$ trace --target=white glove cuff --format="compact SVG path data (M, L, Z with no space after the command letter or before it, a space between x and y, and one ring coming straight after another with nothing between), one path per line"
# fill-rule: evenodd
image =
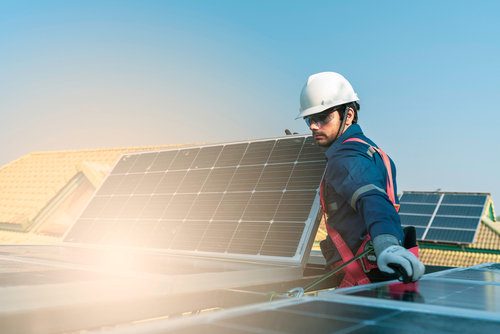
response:
M373 239L373 244L375 252L377 257L379 257L382 252L389 247L394 245L399 246L399 242L397 238L394 236L390 234L382 234L380 235L379 235Z

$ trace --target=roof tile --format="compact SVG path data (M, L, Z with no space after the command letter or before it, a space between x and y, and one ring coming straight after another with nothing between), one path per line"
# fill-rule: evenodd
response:
M20 158L0 168L0 223L19 224L18 217L28 217L32 220L79 171L83 172L96 188L121 154L125 152L143 151L160 148L164 148L184 145L129 147L122 148L77 150L73 151L45 152L34 152Z

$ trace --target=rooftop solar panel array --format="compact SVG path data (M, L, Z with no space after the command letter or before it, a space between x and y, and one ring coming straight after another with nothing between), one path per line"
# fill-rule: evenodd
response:
M404 193L400 200L401 205L400 212L401 222L403 226L415 226L417 233L417 239L428 241L437 241L455 243L473 243L484 209L487 199L487 195L483 194L460 194L438 193Z
M223 253L283 257L293 257L297 254L299 243L303 243L317 215L317 210L312 209L317 199L318 189L326 163L324 155L315 144L311 136L295 136L282 138L179 148L122 155L119 160L65 237L64 242L82 244L116 245L177 251Z

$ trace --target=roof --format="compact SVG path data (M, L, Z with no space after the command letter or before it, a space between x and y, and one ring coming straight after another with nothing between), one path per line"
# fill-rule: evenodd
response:
M455 192L452 194L480 194L488 196L485 204L484 209L475 240L472 244L464 244L460 245L438 242L419 242L420 249L419 252L419 257L425 265L429 265L459 267L467 267L488 262L500 262L500 225L495 216L495 212L492 199L490 193L467 193Z
M420 243L419 257L425 265L429 265L459 267L467 267L488 262L493 262L500 263L500 232L496 230L500 223L491 221L487 218L483 218L480 224L475 243L465 246L455 246L438 243L434 244Z
M125 147L121 148L75 150L67 151L37 152L28 154L0 168L0 229L4 230L24 232L28 231L36 218L47 206L68 184L74 178L79 175L84 175L94 188L97 188L115 162L122 153L158 149L186 145L164 145L160 146ZM32 240L32 236L26 236L26 233L19 234L0 231L0 241L9 240L16 242L20 240Z

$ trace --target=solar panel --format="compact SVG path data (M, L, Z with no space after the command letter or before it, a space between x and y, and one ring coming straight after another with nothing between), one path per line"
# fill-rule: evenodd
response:
M111 333L171 333L175 334L206 333L392 333L461 333L496 332L500 331L500 320L498 316L500 287L500 267L497 263L473 267L449 270L425 276L416 284L407 285L395 281L335 290L318 292L317 297L309 296L257 304L200 316L173 320L160 320L112 330Z
M310 241L310 234L317 222L319 204L318 189L326 164L324 155L311 136L298 135L278 138L167 149L154 152L141 152L122 155L63 240L70 244L115 245L164 250L170 252L186 252L198 255L251 256L255 258L271 258L297 262L304 252L305 247Z
M484 209L488 196L484 194L434 193L423 193L405 192L400 199L401 204L400 211L401 222L403 227L408 226L415 226L417 230L417 239L427 241L436 241L454 243L473 243Z
M460 268L443 271L424 276L418 283L406 285L398 282L386 283L379 283L357 289L347 289L344 291L339 290L337 293L355 296L374 298L378 299L401 300L428 305L436 305L450 307L457 309L478 310L484 312L500 312L500 272L500 268L498 264L485 264L467 268Z

